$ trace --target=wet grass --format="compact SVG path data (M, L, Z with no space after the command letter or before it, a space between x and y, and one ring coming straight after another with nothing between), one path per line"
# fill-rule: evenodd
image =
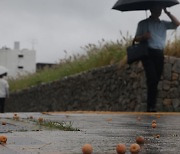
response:
M16 116L13 116L13 118L8 118L14 121L21 122L22 122L22 126L24 122L25 123L32 123L33 126L34 124L40 128L36 129L38 128L34 129L37 131L37 130L41 130L42 126L49 129L56 129L66 131L81 131L77 128L74 128L73 126L73 122L69 121L67 122L63 121L59 122L55 121L45 120L43 118L35 119L32 117L23 118L19 118L19 116L18 115L14 115ZM21 131L28 131L25 129L21 129L23 130L18 130ZM17 117L18 117L18 118L14 118ZM8 119L7 117L6 119Z
M66 131L81 131L77 128L75 128L74 129L73 124L70 120L70 122L60 122L48 121L44 121L40 123L38 121L37 123L38 125L46 127L50 129L56 129Z

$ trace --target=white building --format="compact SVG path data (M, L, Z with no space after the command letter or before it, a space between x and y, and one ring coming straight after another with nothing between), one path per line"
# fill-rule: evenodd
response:
M14 42L14 49L11 49L6 47L2 47L0 50L0 64L8 69L8 77L12 77L15 78L19 76L20 75L25 75L29 73L33 73L36 72L36 55L35 50L24 49L20 49L20 43L18 42Z

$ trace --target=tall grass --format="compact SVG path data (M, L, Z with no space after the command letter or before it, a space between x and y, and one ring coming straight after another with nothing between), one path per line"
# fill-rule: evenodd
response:
M180 36L175 35L174 40L172 41L169 40L167 43L165 50L165 54L170 56L174 56L179 58L180 56Z
M131 36L127 33L125 38L122 35L122 33L120 33L122 37L123 38L115 42L111 41L105 41L103 38L97 45L95 44L89 44L83 47L84 52L85 54L84 55L80 55L78 54L70 56L67 58L60 61L57 65L52 68L46 68L37 72L37 73L26 75L28 76L21 76L17 79L9 79L10 89L10 91L14 91L19 90L43 83L49 82L63 78L63 77L71 75L94 68L119 62L125 55L126 53L126 48L132 40Z
M83 71L89 70L93 68L99 67L107 65L121 62L125 63L126 47L131 44L132 38L128 33L127 33L125 37L120 33L121 35L121 39L116 41L117 42L109 41L105 41L103 38L97 45L95 44L89 44L84 47L83 48L85 54L83 55L76 54L69 57L60 61L57 65L52 68L46 68L37 72L37 73L26 75L28 76L22 76L17 79L9 79L10 89L10 91L14 91L19 90L43 83L50 82L56 80L61 79L66 76L72 75ZM173 56L180 57L180 37L175 36L175 38L172 42L168 41L165 51L165 54L168 55Z

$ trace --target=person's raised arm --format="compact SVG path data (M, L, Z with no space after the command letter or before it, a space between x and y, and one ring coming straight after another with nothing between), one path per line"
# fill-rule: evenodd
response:
M164 11L174 24L178 27L180 25L180 21L173 15L168 11L166 10L168 9L164 8Z

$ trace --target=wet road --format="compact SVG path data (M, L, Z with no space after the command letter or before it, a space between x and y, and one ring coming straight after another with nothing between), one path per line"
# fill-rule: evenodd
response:
M6 145L0 147L1 151L6 154L17 153L50 153L73 154L81 154L81 147L86 143L90 143L93 147L93 154L116 154L116 144L121 143L126 144L127 150L126 154L130 154L129 149L130 145L136 142L135 139L138 136L142 136L146 139L144 145L141 145L141 149L140 154L180 154L180 114L171 113L158 113L154 114L140 113L125 113L99 112L65 112L63 113L18 113L21 121L16 121L12 120L13 113L2 114L0 115L1 119L0 120L1 122L7 120L7 125L0 125L0 132L8 137L8 141ZM32 115L36 119L42 117L47 120L63 122L62 121L68 122L72 122L72 127L81 129L78 131L71 131L49 130L42 128L41 130L35 125L27 120L25 119ZM157 120L157 128L152 128L151 124L152 120ZM161 136L158 139L157 135Z

